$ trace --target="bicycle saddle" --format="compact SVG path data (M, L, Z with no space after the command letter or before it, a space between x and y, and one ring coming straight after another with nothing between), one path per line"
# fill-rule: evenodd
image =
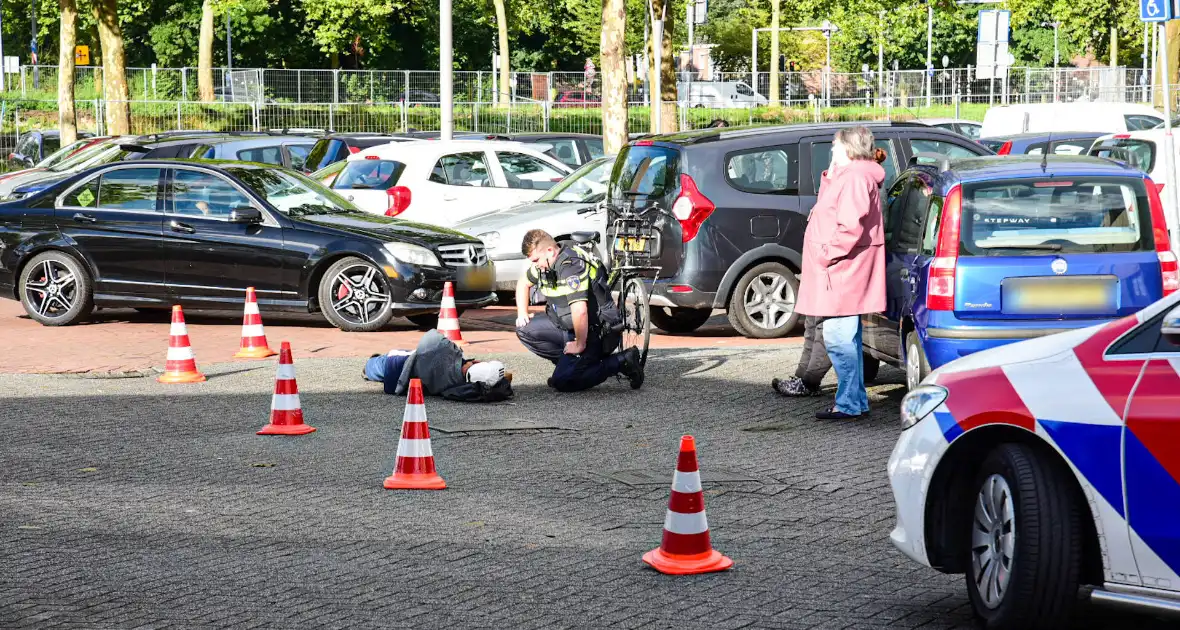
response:
M598 242L600 239L600 233L596 231L579 231L571 233L571 238L575 243L582 244L594 242Z

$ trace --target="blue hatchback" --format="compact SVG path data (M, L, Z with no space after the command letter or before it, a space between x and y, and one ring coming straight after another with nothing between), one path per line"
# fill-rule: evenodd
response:
M1098 324L1133 313L1180 288L1180 269L1170 248L1158 189L1142 172L1100 157L982 157L911 166L896 181L883 201L886 232L887 312L863 317L867 380L877 372L878 360L904 368L911 390L933 369L971 353L1025 339Z

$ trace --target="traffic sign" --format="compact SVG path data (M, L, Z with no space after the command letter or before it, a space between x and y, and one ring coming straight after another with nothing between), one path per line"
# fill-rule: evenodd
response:
M1172 11L1172 0L1140 0L1140 16L1142 21L1149 22L1162 22L1167 21L1173 18Z
M89 46L75 46L75 64L84 66L89 65L90 61L89 50Z

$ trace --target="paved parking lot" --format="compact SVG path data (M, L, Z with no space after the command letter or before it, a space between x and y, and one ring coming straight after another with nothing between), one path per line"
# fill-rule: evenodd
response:
M824 424L810 418L826 400L785 401L769 391L768 378L794 364L797 347L769 346L731 349L664 349L652 355L647 385L639 393L613 381L592 392L560 396L543 386L547 364L524 354L501 355L516 373L516 401L487 407L427 400L438 467L450 487L442 492L385 491L380 482L392 469L404 403L360 379L361 360L295 357L305 415L318 432L297 439L255 436L266 420L275 369L270 362L207 365L208 383L166 387L149 378L98 378L75 375L1 375L0 392L0 627L537 628L935 628L972 627L961 576L945 576L910 563L887 543L894 512L884 468L896 434L901 374L890 369L870 392L875 411L868 421ZM659 543L679 435L692 432L698 441L713 543L737 563L730 572L694 577L666 577L645 567L639 556ZM1086 609L1087 628L1157 628L1150 621Z

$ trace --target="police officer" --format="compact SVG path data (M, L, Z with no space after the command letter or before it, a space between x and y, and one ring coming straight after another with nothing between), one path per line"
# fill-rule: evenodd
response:
M518 339L533 353L554 362L556 367L548 384L560 391L579 391L591 388L618 374L624 374L634 390L641 387L644 377L638 349L630 348L620 353L612 353L618 342L618 334L611 330L611 325L619 321L617 309L611 299L602 263L579 247L560 247L551 235L542 230L531 230L523 238L522 251L532 263L518 281L516 290ZM546 297L546 318L534 318L527 311L531 289L534 285Z

